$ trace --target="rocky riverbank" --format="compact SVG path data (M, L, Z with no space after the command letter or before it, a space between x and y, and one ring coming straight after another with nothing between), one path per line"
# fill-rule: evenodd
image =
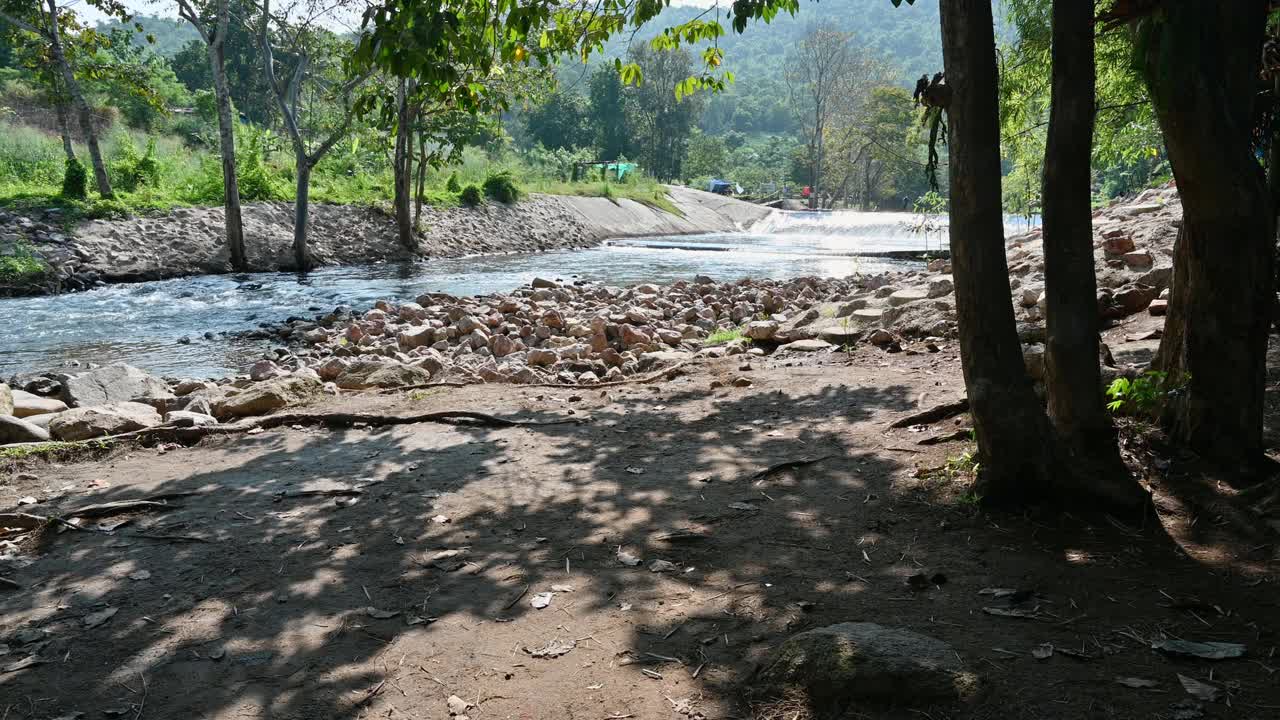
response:
M54 439L79 440L167 423L205 424L267 413L325 394L459 383L542 384L585 387L658 376L686 363L734 355L755 355L843 351L866 342L887 352L935 352L957 334L952 281L947 261L936 260L926 270L869 276L721 282L702 276L664 286L645 284L626 287L544 278L509 293L470 297L430 293L411 299L385 299L366 309L337 308L314 318L299 318L245 334L279 344L240 376L213 381L154 377L132 367L74 368L12 377L13 393L0 389L0 443ZM1146 191L1134 201L1098 211L1094 219L1099 315L1111 325L1139 312L1161 316L1172 267L1172 246L1182 216L1175 189ZM1009 240L1010 287L1029 372L1038 379L1043 373L1044 304L1043 244L1038 230ZM1114 367L1108 374L1137 372L1138 367Z
M680 212L679 216L627 199L534 195L510 206L492 202L476 208L424 208L424 231L414 252L399 246L393 219L378 208L317 204L312 207L310 236L313 257L322 265L392 262L467 255L541 251L594 246L609 238L636 235L684 234L741 230L769 213L766 208L700 191L672 186L669 199ZM0 295L37 294L89 288L102 283L150 280L189 275L226 273L231 268L223 234L223 208L179 208L162 215L84 222L70 232L63 229L56 211L36 217L0 211L0 256L28 248L50 269L44 275L5 285L0 279ZM292 263L293 208L291 203L257 203L244 206L243 219L250 265L257 271L288 270Z

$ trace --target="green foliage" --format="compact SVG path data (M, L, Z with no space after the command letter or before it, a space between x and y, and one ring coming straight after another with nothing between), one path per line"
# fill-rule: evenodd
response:
M750 343L750 339L746 337L742 328L733 328L729 329L719 329L710 334L704 341L704 346L712 346L725 344L736 341L741 341L745 343Z
M484 203L484 193L478 185L474 184L468 184L463 188L459 194L459 201L463 206L470 207L475 207Z
M516 203L520 196L520 191L510 171L498 171L485 178L483 185L483 191L486 196L504 204Z
M1112 413L1139 416L1153 417L1157 415L1167 398L1182 391L1191 378L1188 374L1174 381L1163 371L1148 371L1132 380L1123 377L1115 379L1104 393L1110 400L1106 406Z
M61 197L74 200L82 200L87 197L88 189L88 174L83 164L76 158L67 158L60 193Z
M115 154L109 166L109 170L113 187L126 192L134 192L144 186L154 188L160 185L160 167L155 156L156 148L154 139L149 139L145 155L139 156L131 135L124 131L115 144Z
M0 256L0 281L10 282L28 280L44 274L47 269L44 263L33 255L30 248L24 244L18 243L11 254Z
M456 194L460 192L461 188L459 177L457 172L455 171L450 173L446 182L445 189L447 192Z

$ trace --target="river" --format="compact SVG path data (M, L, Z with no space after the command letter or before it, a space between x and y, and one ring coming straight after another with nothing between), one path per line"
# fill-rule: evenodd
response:
M109 286L84 293L0 300L0 313L11 319L0 330L0 378L15 372L47 369L72 360L102 364L122 360L156 373L188 377L217 377L239 372L270 346L267 341L234 337L235 333L292 316L313 316L341 305L363 310L379 299L410 300L429 290L465 296L510 291L541 277L567 281L588 280L617 285L645 282L668 283L702 274L724 281L746 277L782 279L810 275L834 277L918 268L920 263L865 255L893 251L946 248L945 219L935 219L928 236L912 229L921 216L905 213L829 213L775 213L745 232L676 237L653 237L617 240L597 248L530 254L438 259L410 264L327 267L303 276L281 273L202 276Z

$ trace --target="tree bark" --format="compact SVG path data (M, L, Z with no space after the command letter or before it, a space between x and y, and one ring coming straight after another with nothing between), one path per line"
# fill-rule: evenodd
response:
M307 226L309 211L309 182L312 170L311 162L305 153L299 152L296 156L296 193L294 213L294 228L293 247L296 269L300 272L308 272L312 266L307 243Z
M1024 365L1009 289L1001 202L997 76L992 12L990 0L942 0L940 7L945 75L952 92L949 107L950 240L963 372L979 447L980 470L975 492L990 504L1010 504L1044 497L1050 485L1053 444L1047 418L1036 397Z
M405 249L412 250L416 249L411 212L411 189L413 177L412 128L412 109L410 105L410 88L406 79L400 79L397 86L397 98L398 112L393 164L394 186L394 207L400 245Z
M1183 222L1175 245L1174 276L1163 340L1153 365L1164 372L1174 391L1166 404L1164 422L1172 436L1208 458L1249 474L1263 462L1263 412L1269 320L1273 297L1274 210L1263 173L1253 155L1251 145L1252 108L1268 3L1264 0L1241 0L1226 4L1182 0L1166 3L1161 20L1144 22L1143 67L1183 205Z
M60 135L67 161L73 161L77 160L70 131L68 113L65 100L60 97L55 99L55 108Z
M1113 426L1104 406L1099 365L1099 317L1097 309L1091 202L1091 152L1095 107L1093 5L1077 0L1054 0L1052 11L1052 90L1042 186L1046 297L1047 302L1046 383L1049 419L1070 462L1059 468L1059 482L1072 478L1094 495L1112 500L1116 504L1136 504L1142 501L1141 489L1130 477L1120 457Z
M102 156L93 122L91 111L64 51L61 40L56 0L47 0L50 46L69 95L76 109L82 132L85 136L99 194L105 198L112 198L113 194L106 168Z
M244 238L234 135L234 120L232 115L231 100L225 68L224 44L227 21L225 1L219 7L218 28L215 32L216 39L207 46L214 83L217 109L221 161L224 184L224 230L229 250L232 268L238 272L247 272L249 268Z

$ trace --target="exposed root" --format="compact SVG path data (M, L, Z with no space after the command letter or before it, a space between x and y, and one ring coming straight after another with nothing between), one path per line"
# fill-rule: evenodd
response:
M958 401L937 405L928 409L899 419L890 424L889 428L904 428L917 425L931 424L969 411L969 402L966 397Z
M685 366L690 364L694 360L686 360L645 376L615 381L604 382L587 385L556 383L534 383L513 385L514 387L533 388L550 388L587 390L633 384L645 384L672 377ZM474 382L434 382L387 389L385 393L393 393L442 387L466 387L486 384L483 380Z

